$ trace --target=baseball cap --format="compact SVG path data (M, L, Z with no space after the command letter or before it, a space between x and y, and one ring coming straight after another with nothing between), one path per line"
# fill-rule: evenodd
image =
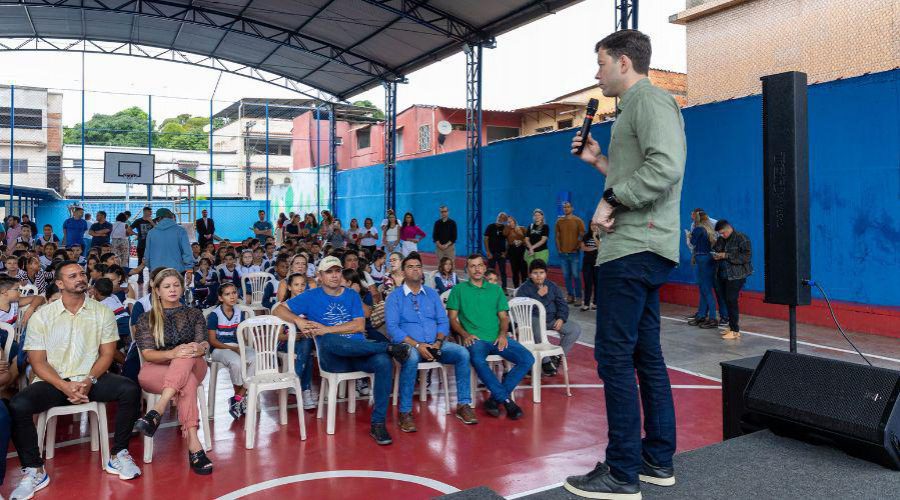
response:
M343 268L340 259L334 256L329 256L322 259L317 268L320 271L326 271L334 267Z
M166 208L161 208L156 211L156 218L174 218L174 215L172 211Z

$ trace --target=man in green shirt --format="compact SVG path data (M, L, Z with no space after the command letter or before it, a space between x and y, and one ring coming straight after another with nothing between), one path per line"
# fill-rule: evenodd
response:
M592 220L607 233L599 252L597 285L599 291L595 353L599 375L604 383L608 428L607 459L587 475L568 477L564 488L580 496L604 499L640 499L640 481L668 487L675 484L672 460L676 444L675 416L670 383L660 344L659 290L679 260L679 210L686 151L683 119L678 106L670 94L652 85L648 78L651 51L650 38L636 30L621 30L596 43L598 70L596 77L605 97L618 97L618 115L611 132L608 157L603 155L599 144L588 135L579 157L606 176L604 191ZM577 134L572 143L572 153L577 153L583 139ZM644 412L646 438L641 439L641 404ZM640 400L635 379L636 370L640 384Z
M503 403L509 419L516 420L523 416L523 412L509 396L534 363L534 356L523 346L508 336L508 304L503 290L497 285L487 282L484 277L487 267L484 259L479 253L467 257L467 271L470 279L453 287L447 302L447 309L451 327L459 336L462 344L468 349L472 366L491 394L484 404L485 413L498 418L500 414L499 404ZM486 361L488 355L499 355L515 366L500 382Z

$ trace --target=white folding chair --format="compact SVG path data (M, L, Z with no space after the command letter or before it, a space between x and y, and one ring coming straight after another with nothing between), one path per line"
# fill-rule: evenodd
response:
M91 436L91 451L97 451L99 446L101 454L101 468L104 468L109 460L109 447L106 408L106 404L101 402L90 402L81 404L54 407L39 414L37 426L39 450L44 453L47 459L52 459L55 454L56 420L58 416L71 415L79 415L85 412L89 413L89 425Z
M207 401L208 407L208 417L210 420L214 419L215 413L216 390L217 384L217 376L220 369L222 369L222 363L212 361L209 354L206 359L208 364L209 370L208 389L207 387L208 397ZM255 316L255 311L249 307L238 303L235 308L242 311L247 318L251 318ZM201 311L206 319L217 306L212 306Z
M32 284L25 285L21 285L19 288L19 292L21 296L33 296L38 295L38 290L36 286Z
M447 369L445 365L436 361L419 361L417 368L419 383L419 399L423 402L427 400L427 374L436 369L440 371L441 381L442 386L446 403L446 413L450 415L451 409ZM393 392L393 406L399 405L399 382L401 365L395 362Z
M210 451L212 448L212 442L209 423L207 416L207 404L205 392L202 383L197 386L197 404L199 405L200 421L203 431L203 446L205 451ZM143 436L143 443L144 447L143 460L144 463L151 463L153 455L153 437ZM142 398L146 406L147 411L155 406L161 395L148 392L142 388ZM145 363L140 349L138 348L139 359L141 366ZM190 404L182 401L181 404Z
M532 380L533 402L541 403L541 379L542 359L551 356L561 356L564 380L567 396L571 396L567 360L562 347L550 343L547 337L545 307L538 301L532 298L519 297L509 300L509 314L514 338L535 356L536 360L532 367ZM537 318L536 322L532 316L537 308ZM534 324L538 326L540 332L534 332Z
M324 406L327 392L327 415L326 430L327 434L335 434L336 407L339 387L345 382L368 378L372 389L370 393L370 404L374 402L374 373L359 371L343 373L334 373L323 370L320 362L321 356L316 356L321 378L321 385L319 394L317 418L321 419L325 410ZM354 387L348 387L346 391L348 395L348 413L354 414L356 410L356 391ZM318 351L317 339L316 346Z
M274 282L275 278L272 274L263 272L256 272L247 274L240 277L241 287L245 301L249 299L249 307L255 310L261 310L268 314L268 308L262 305L262 301L266 284L270 282Z
M288 331L288 345L289 361L292 360L296 338L296 327L271 314L244 320L238 327L237 335L242 362L241 369L243 378L249 385L249 399L245 425L245 448L250 449L254 448L259 399L262 392L274 390L279 391L279 413L281 425L287 425L287 404L288 388L293 388L298 396L297 408L301 440L307 440L303 407L299 397L301 393L299 377L294 373L292 363L286 363L279 367L278 352L279 337L286 326ZM247 344L255 351L256 373L250 377L247 372Z

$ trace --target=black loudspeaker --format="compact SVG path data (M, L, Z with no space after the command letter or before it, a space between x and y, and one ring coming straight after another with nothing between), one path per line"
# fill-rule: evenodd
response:
M789 72L762 77L764 213L765 303L790 305L810 305L810 287L801 283L810 278L809 187L807 112L807 78L805 73Z
M819 357L781 351L770 350L764 356L750 381L745 394L745 405L748 410L762 416L773 431L780 434L815 442L823 442L840 448L855 456L900 470L900 405L897 398L900 393L900 372L892 370Z

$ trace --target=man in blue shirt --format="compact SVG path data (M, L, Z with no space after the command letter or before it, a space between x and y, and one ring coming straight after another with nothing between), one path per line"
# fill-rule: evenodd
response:
M401 266L404 276L403 286L400 290L389 295L385 304L385 318L388 334L394 342L403 342L413 347L409 357L402 365L399 377L399 427L402 432L415 432L416 428L412 413L412 402L417 372L417 366L420 361L438 361L445 364L452 364L455 368L458 402L456 416L466 424L476 424L478 421L471 406L470 374L469 355L467 349L457 344L444 342L450 331L448 318L441 299L435 290L422 285L423 272L421 258L417 252L411 252L402 262Z
M76 207L73 211L72 217L63 222L63 244L68 248L74 245L79 245L84 246L84 234L88 228L87 223L83 218L84 210L80 207Z
M374 396L375 402L372 413L370 434L380 446L391 444L392 440L385 426L386 415L392 388L393 369L391 357L402 364L409 358L411 346L407 344L389 344L367 341L363 333L365 329L365 318L360 295L352 290L342 287L342 265L337 257L330 256L323 259L318 271L320 287L309 290L287 301L288 308L280 307L273 312L280 318L296 325L303 335L314 337L316 341L321 368L327 372L340 373L359 371L375 373Z
M259 210L258 214L259 220L254 223L251 229L252 229L254 233L256 238L264 238L267 236L273 236L273 227L271 222L266 219L266 214L264 210Z

